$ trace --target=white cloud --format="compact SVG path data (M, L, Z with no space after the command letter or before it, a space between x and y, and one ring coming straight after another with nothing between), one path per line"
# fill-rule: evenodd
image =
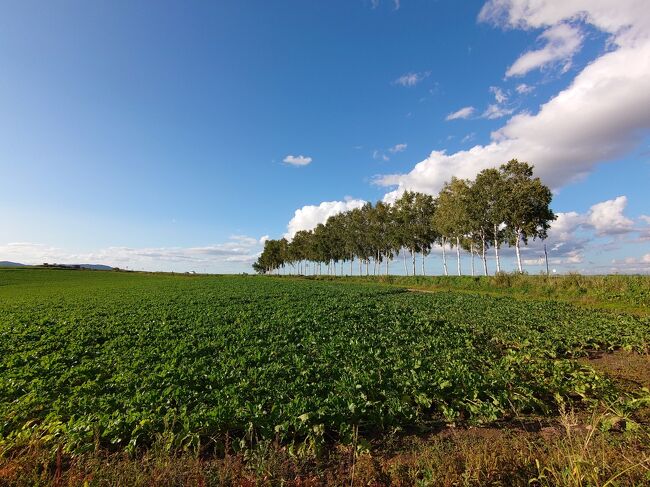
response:
M389 161L389 157L385 154L381 152L378 150L374 150L373 153L373 159L378 160Z
M401 6L401 0L392 0L393 6L394 6L394 10L399 10ZM379 5L380 4L380 0L370 0L372 9L376 9Z
M559 188L588 174L598 163L620 157L635 148L650 129L650 51L650 17L647 13L647 3L633 0L615 2L566 0L562 2L513 0L493 0L483 9L481 17L509 27L538 28L582 19L611 34L610 44L618 47L605 53L584 68L567 87L540 107L537 113L521 113L511 117L502 128L493 133L491 143L450 154L443 150L435 150L407 174L389 175L377 178L376 182L385 185L397 185L397 192L412 189L435 194L450 177L472 178L482 169L496 166L514 157L534 164L536 173L553 188ZM485 116L495 116L498 112L488 108Z
M551 232L555 238L555 240L562 241L572 240L575 232L586 222L586 217L576 212L562 212L557 214L557 218L551 225Z
M624 195L619 197L592 205L586 213L579 213L574 211L557 213L557 219L551 223L546 242L550 264L570 268L589 273L602 272L602 268L576 268L575 265L585 263L585 256L596 252L620 250L625 243L629 243L629 238L624 241L619 236L632 232L640 231L633 227L631 220L624 215L627 199ZM529 242L528 251L538 255L543 255L542 243L538 241ZM637 270L625 266L631 262L615 261L617 267L616 271L628 272ZM640 263L638 258L632 258L636 264Z
M501 118L512 114L514 110L511 108L505 107L501 105L497 104L490 104L481 116L482 118L493 119Z
M415 86L429 76L429 72L418 73L416 72L411 72L403 75L396 79L393 83L406 87L411 87Z
M291 155L287 155L283 160L285 163L296 166L306 166L312 162L312 159L313 158L301 155L297 156Z
M446 119L447 121L459 119L466 119L473 115L475 108L471 106L467 106L460 109L447 115Z
M646 215L641 215L639 218L639 219L647 224L650 224L650 216Z
M646 254L640 259L644 263L650 264L650 253Z
M372 154L373 159L377 160L388 161L391 159L385 152L375 149ZM388 153L394 154L402 152L407 149L407 143L401 143L387 149Z
M495 99L498 105L499 104L505 103L508 99L508 97L503 90L498 87L492 85L489 89L492 94L494 95Z
M624 211L627 205L627 196L618 196L616 198L597 203L591 206L588 212L584 214L574 212L558 213L557 218L551 225L551 232L556 240L564 241L573 239L576 233L581 230L587 230L594 231L600 236L613 236L634 231L634 223L631 219L624 215Z
M473 132L469 134L468 134L461 139L461 142L464 143L468 142L474 139L476 134Z
M650 18L647 14L647 0L564 0L560 2L553 0L490 0L484 6L479 15L479 21L488 22L501 27L529 29L545 28L566 22L580 20L593 25L600 30L615 36L612 40L619 45L633 43L639 39L647 38L650 27Z
M542 68L552 63L564 62L564 72L570 67L570 63L573 56L580 48L582 44L583 37L579 28L565 23L552 26L539 36L539 39L544 41L545 45L540 49L526 52L517 59L508 69L506 73L506 77L521 76L535 69Z
M298 230L310 230L316 227L320 223L324 223L330 217L339 213L363 206L367 202L357 199L348 199L344 201L333 201L323 202L319 205L307 205L296 210L293 217L288 224L285 237L292 238Z
M233 235L226 242L212 245L192 247L149 247L137 248L121 246L108 247L95 250L77 252L37 243L23 242L0 245L0 255L2 259L29 264L55 263L70 264L101 264L124 268L169 271L187 271L191 270L202 271L208 270L215 271L236 270L230 264L250 264L255 261L261 250L265 236L260 239L247 236Z
M526 83L522 83L517 85L515 89L518 94L527 94L533 91L535 87L525 84Z
M501 89L495 86L490 86L489 91L495 96L495 103L487 105L488 106L481 116L482 118L493 119L501 118L508 115L512 114L514 110L504 105L508 100L507 94Z
M590 210L589 215L589 224L601 235L607 235L630 232L633 228L633 221L622 214L627 204L627 196L619 196L617 198L593 205Z

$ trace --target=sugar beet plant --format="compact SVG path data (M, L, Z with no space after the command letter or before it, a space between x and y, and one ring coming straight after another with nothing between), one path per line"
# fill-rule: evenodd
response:
M219 449L228 438L247 444L258 439L313 441L348 438L355 426L365 433L442 421L483 423L527 413L544 414L555 412L560 401L595 401L615 394L611 384L571 358L590 349L647 348L650 326L647 319L601 313L553 303L528 303L506 298L491 298L447 293L420 295L372 285L256 277L198 277L32 270L0 273L0 351L0 442L10 448L35 438L77 452L102 447L133 450L161 443L171 449L203 446Z

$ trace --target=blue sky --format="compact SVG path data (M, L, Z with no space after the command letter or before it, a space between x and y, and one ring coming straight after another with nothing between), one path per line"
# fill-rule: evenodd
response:
M3 5L0 20L0 201L0 260L98 262L140 269L245 272L260 249L261 239L312 226L338 209L394 196L404 188L435 192L449 176L471 177L480 169L516 157L530 160L556 192L553 208L563 215L548 241L557 270L644 272L650 271L650 195L650 115L649 22L641 1L628 0L613 8L579 0L533 3L526 0L457 2L452 0L225 1L213 2L15 2ZM632 62L636 70L620 81L615 70ZM532 272L539 246L527 253ZM282 162L289 156L307 163L301 166ZM440 271L435 255L430 260L430 272ZM449 117L465 107L466 118Z

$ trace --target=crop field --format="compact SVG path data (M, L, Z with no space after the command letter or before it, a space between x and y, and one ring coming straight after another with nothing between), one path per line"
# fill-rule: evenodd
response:
M543 302L449 292L418 293L371 283L243 276L228 277L46 270L0 270L0 455L7 455L35 441L51 450L76 456L101 449L137 454L155 446L170 451L200 451L222 456L227 448L240 451L266 440L313 449L335 442L351 443L360 435L367 437L440 425L488 425L517 418L554 416L569 408L587 408L595 403L617 404L628 409L647 400L647 391L623 392L614 382L580 359L595 351L627 350L641 356L650 348L650 318L595 310L557 302Z

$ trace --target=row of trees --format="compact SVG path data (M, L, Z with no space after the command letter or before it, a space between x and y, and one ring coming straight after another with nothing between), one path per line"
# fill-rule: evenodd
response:
M322 274L326 271L329 275L344 274L344 263L349 263L350 275L356 260L360 274L380 274L382 262L388 275L388 263L402 253L405 273L416 274L416 255L421 255L421 273L425 273L425 258L437 244L441 246L443 271L448 276L447 248L455 248L457 272L461 276L461 249L471 254L471 274L475 274L474 257L480 257L484 274L488 276L487 251L493 247L497 272L501 271L499 250L505 243L515 248L518 270L522 273L521 243L527 244L530 239L545 239L551 222L556 218L550 207L552 192L537 177L533 177L533 167L528 163L512 160L496 169L486 169L480 172L473 181L455 178L445 184L437 197L417 192L405 191L394 204L379 202L333 216L312 230L299 231L291 239L267 240L262 253L253 267L258 273L273 273L289 267L289 272L301 274ZM407 253L410 254L411 265L407 266Z

